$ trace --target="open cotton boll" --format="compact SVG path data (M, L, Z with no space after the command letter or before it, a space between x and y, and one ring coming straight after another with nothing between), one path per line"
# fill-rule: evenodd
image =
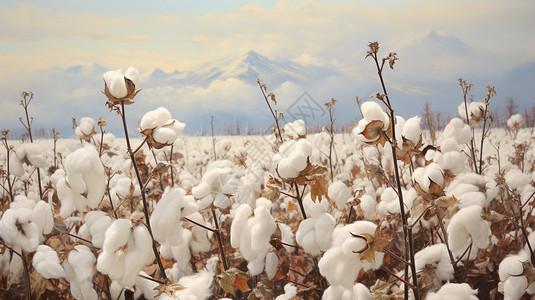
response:
M128 92L127 91L126 83L124 79L124 75L120 69L115 71L107 71L103 76L106 85L109 91L114 97L118 98L122 98L126 96Z
M292 139L296 139L301 137L305 137L307 133L306 125L304 121L299 119L295 121L290 123L285 124L283 128L286 135L290 137Z
M25 175L25 171L22 163L17 157L16 155L11 155L9 159L10 167L10 174L19 177L23 177L21 176Z
M525 186L529 184L531 180L531 178L530 174L526 174L524 173L520 170L516 168L515 168L513 169L512 169L506 173L505 178L507 185L512 189L516 189L520 191Z
M126 254L124 258L124 273L119 282L125 287L130 288L135 284L137 275L143 267L151 263L154 258L154 254L152 250L152 240L147 228L143 225L135 227L130 237Z
M163 144L169 145L173 144L177 137L176 133L173 129L165 127L160 127L153 131L152 136L155 142Z
M279 175L283 178L289 179L298 177L299 173L299 171L295 168L290 159L286 158L283 158L279 163L277 167L277 171Z
M164 125L167 128L171 129L175 132L177 136L181 134L184 129L186 125L186 124L174 119L171 119L168 123Z
M431 163L425 167L418 168L414 171L413 176L413 180L418 183L420 187L424 192L428 192L431 182L432 181L441 187L444 185L444 177L443 172L439 165L435 163Z
M20 248L27 252L33 252L37 248L42 237L41 233L36 224L30 221L32 210L27 208L13 209L10 208L5 211L0 220L0 238L6 243L16 249Z
M93 245L98 248L102 247L104 242L106 230L110 227L112 223L112 219L105 212L101 211L91 211L86 214L85 219L85 225L88 229L91 236L91 240Z
M389 118L387 114L386 114L378 103L373 101L367 101L363 103L362 102L361 108L364 118L367 122L367 123L374 120L379 120L385 123L385 128L388 128L389 124Z
M328 189L328 197L336 203L337 208L341 210L345 207L345 205L350 198L352 194L350 189L342 182L338 181L332 182Z
M65 178L61 178L56 185L57 193L59 199L61 203L60 212L60 217L66 218L70 215L76 210L80 211L84 211L87 199L82 195L74 191L68 186L67 186Z
M171 114L165 107L160 107L155 110L147 112L140 121L139 126L141 131L146 130L154 129L162 126L169 122L171 118Z
M69 253L67 259L62 263L65 270L65 277L70 284L71 294L77 299L98 299L98 295L94 289L92 280L94 271L93 265L96 259L90 249L84 245L77 245Z
M475 246L481 249L487 247L489 243L490 229L489 224L481 218L482 207L476 205L472 205L461 209L451 219L447 228L448 236L448 240L450 248L453 252L457 252L464 251L469 242L469 237L471 237Z
M300 172L301 171L307 166L307 157L303 152L299 151L293 151L288 157L290 163L296 171Z
M519 114L513 114L507 121L507 127L512 130L515 129L519 128L522 123L522 116Z
M30 164L33 166L40 168L46 168L48 165L45 154L46 152L39 144L35 143L23 143L17 148L16 155L21 162L25 162Z
M406 139L410 140L411 141L416 145L420 140L421 136L420 121L420 117L412 117L406 121L403 127L402 136Z
M274 252L268 252L266 256L265 271L268 278L268 280L272 280L275 277L279 263L279 259L276 253Z
M438 243L427 247L421 250L415 254L415 264L418 273L425 269L426 266L436 266L435 281L435 286L441 286L442 281L446 281L454 279L454 270L451 264L447 248L445 244Z
M59 261L59 256L58 258L57 252L48 246L44 245L39 245L37 250L33 257L32 264L35 268L44 278L49 279L56 278L60 278L65 276L65 272Z
M85 136L89 136L93 134L94 134L95 128L95 122L93 118L88 117L84 117L82 118L81 118L79 126L76 129L76 135L78 138L82 138Z
M30 218L31 222L36 224L40 232L44 234L48 234L52 231L54 223L54 218L52 212L52 207L47 203L40 199L35 205L32 210Z
M477 289L473 290L467 283L447 283L441 287L437 292L433 292L429 293L426 299L431 300L449 300L453 299L474 300L478 300L477 293Z
M440 139L441 141L447 138L453 137L460 146L470 141L472 137L471 131L469 126L460 119L458 118L454 118L447 124L444 130Z
M296 233L296 242L302 247L305 252L313 255L317 255L326 250L330 247L332 234L336 223L336 220L329 213L323 213L316 217L311 217L302 221L301 222Z

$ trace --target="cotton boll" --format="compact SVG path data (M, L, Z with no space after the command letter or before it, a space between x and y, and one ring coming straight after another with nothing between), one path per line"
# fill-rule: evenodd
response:
M129 241L126 255L124 259L124 274L120 280L120 283L125 287L130 288L135 284L137 275L141 270L141 268L153 262L154 256L152 249L152 240L147 228L143 225L135 226Z
M330 285L324 292L323 297L322 295L322 300L358 300L361 298L357 298L353 289L352 288L348 288L340 285Z
M415 263L417 271L418 272L422 271L428 265L436 266L435 281L435 286L440 286L442 281L446 281L454 279L454 270L451 264L449 257L448 250L445 244L440 243L433 245L429 246L421 250L415 254Z
M490 228L487 222L481 219L481 214L482 208L476 205L472 205L461 209L457 214L453 216L447 228L448 236L448 240L450 248L453 252L459 252L464 250L468 243L468 238L471 237L474 244L477 248L485 248L488 246L490 233Z
M308 157L312 155L312 151L313 151L312 145L308 140L304 139L299 139L295 145L295 150L302 152L306 157Z
M472 138L470 127L459 118L454 118L447 124L444 130L442 135L441 140L446 139L444 138L454 137L459 145L462 145L470 141Z
M177 121L179 120L171 119L165 126L166 128L170 128L171 129L175 132L177 136L181 134L184 129L186 125L187 124Z
M125 80L121 70L116 70L118 71L109 71L105 73L104 72L103 78L104 76L105 83L108 89L111 94L112 95L117 98L122 98L126 96L127 94L127 90Z
M375 120L379 120L385 123L385 128L387 128L389 123L388 120L388 116L383 110L379 104L373 101L367 101L363 103L362 102L361 108L364 119L369 122Z
M165 127L160 127L153 131L152 136L155 142L167 145L169 145L173 144L176 139L177 138L176 133L173 129Z
M520 190L530 183L532 177L528 174L523 174L520 170L515 168L516 169L512 169L506 173L505 178L506 182L511 189L515 189Z
M296 121L289 123L288 123L283 127L285 134L289 136L292 139L297 139L297 138L306 136L307 132L306 127L306 125L303 120L296 120Z
M372 300L372 296L369 290L366 286L361 283L356 283L354 286L354 291L357 300Z
M412 117L406 121L403 127L402 136L406 139L410 140L411 141L416 145L420 140L421 136L420 121L420 117Z
M291 178L295 178L299 175L299 171L295 168L290 160L285 158L280 161L277 167L278 174L282 177L285 178L289 179Z
M59 259L57 253L53 249L48 246L44 245L40 245L37 250L33 257L32 264L35 268L44 278L48 279L55 278L59 278L65 276L64 270L60 264Z
M77 127L75 132L77 137L82 140L85 136L90 136L95 133L95 120L89 117L84 117L82 118L81 118L79 126Z
M60 214L61 217L65 218L72 214L75 210L82 211L84 210L86 203L86 198L82 195L72 190L66 183L65 178L61 178L56 185L58 197L61 203Z
M418 168L414 171L413 176L413 180L418 183L420 187L424 192L428 192L431 182L432 181L441 187L444 185L444 177L443 172L439 166L435 163L431 163L424 168Z
M429 293L427 299L430 300L442 300L459 299L474 300L478 300L477 294L477 290L473 290L467 283L447 283L440 288L437 292L433 292Z
M101 211L91 211L86 214L85 219L85 225L88 229L91 236L92 243L95 247L100 248L103 246L105 235L106 230L110 227L112 223L112 219L105 212Z
M11 155L9 160L10 166L10 174L18 177L22 177L25 173L24 168L22 162L18 159L16 155Z
M21 162L25 162L39 168L46 168L48 165L45 155L46 152L44 150L39 144L35 143L23 143L18 147L16 155Z
M303 152L299 151L293 151L288 157L289 160L294 169L299 172L303 170L307 165L307 157Z
M44 234L48 234L52 231L54 223L54 219L52 213L52 209L50 205L44 201L40 200L35 205L32 210L32 213L30 217L31 221L36 224L40 232Z
M281 236L282 234L281 240L282 242L291 245L295 244L294 243L294 234L290 227L287 225L282 223L278 223L277 225L281 231ZM287 252L291 253L291 252L295 251L295 248L289 246L283 245Z
M231 246L234 248L240 248L240 241L242 230L245 230L244 226L247 222L249 217L252 215L253 211L250 206L246 204L242 204L237 208L231 227Z
M147 112L143 117L140 122L139 126L141 131L149 129L154 129L158 127L162 126L168 122L172 118L170 113L165 107L160 107L155 110Z
M337 208L341 210L345 207L345 205L351 196L351 190L343 183L339 181L336 181L331 184L328 189L328 196L331 200L335 201Z
M77 245L74 249L70 251L67 259L62 263L65 270L67 280L70 284L70 289L73 296L77 299L98 299L98 295L94 289L92 281L94 270L93 265L95 261L95 257L89 248L84 245Z

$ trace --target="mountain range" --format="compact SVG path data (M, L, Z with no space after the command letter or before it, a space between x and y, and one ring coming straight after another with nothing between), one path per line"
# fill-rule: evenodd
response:
M380 86L369 61L364 60L365 53L356 53L362 60L355 63L354 67L341 69L331 62L320 65L305 65L286 59L267 58L254 50L215 61L210 61L188 69L166 72L157 67L151 70L142 70L140 86L143 90L137 98L137 103L128 107L128 116L131 132L146 111L162 106L168 107L174 117L187 124L186 133L195 134L210 126L210 116L214 116L217 124L234 124L238 122L243 126L262 128L271 126L271 116L256 82L257 78L267 84L268 91L274 91L278 101L277 109L291 119L291 109L300 106L305 92L320 110L331 97L337 99L335 116L340 123L353 122L361 118L354 99L356 95L366 100L368 95L379 90ZM400 58L393 70L384 71L385 79L396 113L408 117L420 114L426 101L430 103L431 108L453 117L461 100L457 78L464 77L475 84L472 92L475 100L484 99L486 84L494 85L498 94L492 105L504 107L506 97L513 97L520 107L531 107L535 93L535 61L520 65L513 65L492 52L468 45L456 37L440 35L432 31L426 37L398 50ZM63 130L70 135L71 117L91 116L96 119L102 115L109 120L118 118L111 113L106 113L104 96L99 91L103 89L102 74L107 71L106 67L94 63L90 65L79 65L66 68L51 68L14 77L10 82L0 82L0 88L4 91L0 97L0 104L15 100L23 89L32 90L36 96L35 105L37 111L45 117L36 117L36 126ZM19 125L14 112L4 112L0 126L7 128ZM109 131L121 135L120 122L109 122ZM321 114L311 122L327 124L327 115Z

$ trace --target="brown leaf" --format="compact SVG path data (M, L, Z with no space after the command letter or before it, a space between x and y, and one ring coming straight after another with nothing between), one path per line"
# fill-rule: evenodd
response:
M158 162L156 166L151 170L150 175L154 177L155 176L163 175L165 173L171 168L171 164L164 163L162 162Z
M235 292L236 288L240 289L243 292L247 292L251 290L247 283L250 278L250 275L236 268L232 268L218 275L217 278L218 285L226 292L231 294L235 296Z
M372 263L376 262L375 261L375 252L381 252L383 248L389 244L391 239L387 236L386 236L381 232L380 227L377 227L375 232L373 236L367 233L363 233L357 234L351 233L352 237L361 238L365 240L367 244L363 249L359 249L352 252L359 253L362 260L366 260Z
M443 196L434 201L436 205L443 208L448 208L461 202L454 196L448 196L450 197Z
M385 124L383 121L379 120L374 120L370 122L365 126L365 128L359 133L362 135L368 140L367 144L375 144L379 143L385 131Z
M177 291L183 290L187 288L179 284L172 283L168 278L166 284L156 286L153 290L157 290L159 292L154 296L157 297L161 295L161 294L165 294L171 297L174 297L174 293Z
M311 198L313 202L315 202L317 198L321 203L322 197L322 196L327 195L328 187L328 180L325 179L324 176L322 176L314 178L310 184L311 190Z

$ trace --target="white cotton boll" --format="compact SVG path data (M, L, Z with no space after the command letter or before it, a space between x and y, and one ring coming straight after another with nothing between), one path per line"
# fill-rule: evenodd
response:
M64 270L59 261L58 257L57 252L48 246L44 245L37 246L37 250L33 257L32 264L35 268L43 277L47 279L56 278L60 278L65 276Z
M9 160L10 164L10 174L18 177L22 177L25 173L24 168L21 162L17 157L16 155L11 155Z
M166 127L160 127L153 131L152 136L154 140L158 143L169 145L173 143L176 139L177 138L176 133L174 130Z
M268 278L268 280L272 280L275 277L279 263L279 259L276 253L274 252L268 252L266 256L265 269L266 274Z
M519 128L522 123L522 116L519 114L513 114L507 121L507 126L510 130L511 129Z
M44 149L38 144L34 143L24 143L19 146L16 154L18 159L21 161L25 161L26 160L32 165L39 168L45 168L49 165L46 160L45 153Z
M128 92L126 86L125 80L121 70L116 70L118 71L110 71L106 72L103 76L107 87L109 91L114 97L118 98L122 98L126 96Z
M429 293L427 299L430 300L446 300L455 299L474 300L478 300L477 293L477 289L473 290L467 283L447 283L441 287L437 292L433 292Z
M202 182L198 185L192 188L192 193L194 197L200 199L210 195L211 189L210 191L210 186L209 184L205 182Z
M387 128L389 124L387 115L383 110L379 104L373 101L367 101L363 103L362 103L361 107L362 113L367 122L367 123L374 120L379 120L385 123L385 128Z
M321 252L315 238L314 229L314 218L310 218L302 221L301 222L298 229L296 233L296 240L297 244L303 248L305 252L314 255L320 254Z
M525 294L528 287L528 282L526 277L524 276L521 276L517 277L509 277L505 282L503 287L504 291L504 299L509 300L515 300L519 299Z
M84 135L91 135L94 131L95 126L95 122L93 118L87 117L82 117L80 121L80 124L77 129L79 128L80 129L80 133ZM77 136L80 138L82 137Z
M365 239L361 238L353 238L346 240L342 245L342 249L345 255L358 257L360 255L359 252L361 252L366 249L367 245L367 243Z
M323 251L327 250L331 244L332 233L336 224L334 217L327 213L322 213L319 217L315 218L314 226L315 236L316 241L320 250Z
M466 206L476 205L482 207L484 206L486 202L486 197L484 196L486 195L481 192L477 191L478 192L469 192L461 194L457 197L460 201L461 202L459 206L459 208L468 207Z
M155 110L147 112L143 117L140 122L139 127L140 125L140 130L153 129L164 125L165 124L172 118L170 113L167 109L163 107L160 107Z
M506 182L511 189L516 189L520 190L530 183L531 179L531 178L530 174L525 174L524 172L523 174L521 170L515 168L508 171L505 177Z
M292 245L294 244L294 234L290 227L288 225L281 223L277 224L281 231L281 235L282 235L281 241L287 244ZM291 252L296 251L294 247L287 246L283 246L286 250L287 252Z
M98 299L98 296L93 287L92 279L94 270L93 265L95 261L95 257L89 248L84 245L77 245L74 249L70 251L67 259L63 263L66 274L65 278L70 282L70 287L72 295L77 299Z
M477 248L486 248L489 242L490 228L487 222L481 219L481 215L482 207L475 205L463 208L455 215L451 219L447 229L448 234L448 240L450 248L453 252L463 251L466 246L467 246L469 237L471 237L474 243Z
M280 161L277 167L278 174L283 178L288 178L286 179L294 178L298 177L299 173L299 171L293 166L291 161L290 160L290 159L285 158Z
M303 170L307 165L307 157L303 152L299 151L293 151L288 157L289 160L294 169L299 172Z
M145 299L154 299L158 293L158 292L155 288L159 285L158 283L151 280L146 279L141 276L137 276L136 279L136 291L142 292L141 293ZM139 275L142 275L146 277L149 277L149 275L143 271L139 271ZM141 295L137 296L140 297Z
M297 289L295 285L291 283L289 283L284 286L284 294L280 295L275 298L275 300L289 300L296 296L297 294Z
M312 201L311 197L311 193L307 193L303 198L302 202L306 213L309 218L315 218L319 217L322 213L327 212L330 210L328 201L318 201L318 199L315 200L317 201Z
M323 297L322 295L322 300L360 300L360 298L357 298L352 288L348 288L340 285L330 285L324 292Z
M454 118L447 124L443 132L441 139L443 139L451 137L455 138L458 144L462 145L470 141L472 137L472 134L469 126L460 119L458 118Z
M406 120L403 117L399 116L395 116L395 122L396 140L401 142L402 140L402 136L403 128L405 124Z
M110 227L112 223L112 219L105 212L101 211L89 211L86 215L84 220L87 227L91 236L92 244L96 247L101 248L104 242L106 230Z
M289 123L286 124L283 128L285 132L289 137L293 139L298 139L296 138L300 137L306 136L307 133L306 126L305 122L302 120L296 120L296 121Z
M86 198L81 195L82 194L77 193L70 188L66 185L65 178L61 178L56 185L58 197L61 203L60 212L60 217L66 218L76 210L83 211L85 207L86 203Z
M450 137L448 138L442 139L440 143L440 149L442 153L445 153L453 151L458 151L460 150L459 145L454 137Z
M375 208L376 202L374 198L367 194L361 195L360 202L361 200L360 205L361 209L363 212L364 218L370 220L375 210Z
M445 244L438 243L427 247L421 250L415 254L415 263L417 271L418 272L422 271L427 265L436 266L435 281L435 286L440 286L441 282L451 280L454 278L454 270L451 264L449 257L448 250Z
M139 77L139 73L137 69L131 66L126 69L124 76L125 77L131 80L134 84L136 86L138 85Z
M328 197L336 203L337 208L341 210L345 207L345 205L351 196L351 190L343 183L339 181L335 181L329 186L328 191Z
M444 184L444 179L443 172L437 163L432 163L427 166L416 169L413 174L413 180L418 183L420 187L424 192L428 192L431 182L431 180L438 185L442 187Z
M406 121L403 127L402 136L411 141L416 145L420 140L421 136L420 121L420 117L412 117Z
M505 258L502 261L499 265L499 270L498 272L500 280L503 281L507 280L511 276L515 276L522 273L524 268L522 263L528 260L518 255L513 255Z
M295 150L301 151L306 157L308 157L312 155L312 145L308 140L304 139L300 139L295 145Z
M51 206L47 203L41 200L35 204L33 208L32 213L30 217L31 221L36 224L39 229L40 233L48 234L52 231L54 223L54 219Z
M152 240L147 228L143 225L134 227L128 246L126 255L124 259L124 273L120 281L121 284L125 287L132 287L135 283L137 275L141 270L141 268L153 262L154 256L152 249Z

